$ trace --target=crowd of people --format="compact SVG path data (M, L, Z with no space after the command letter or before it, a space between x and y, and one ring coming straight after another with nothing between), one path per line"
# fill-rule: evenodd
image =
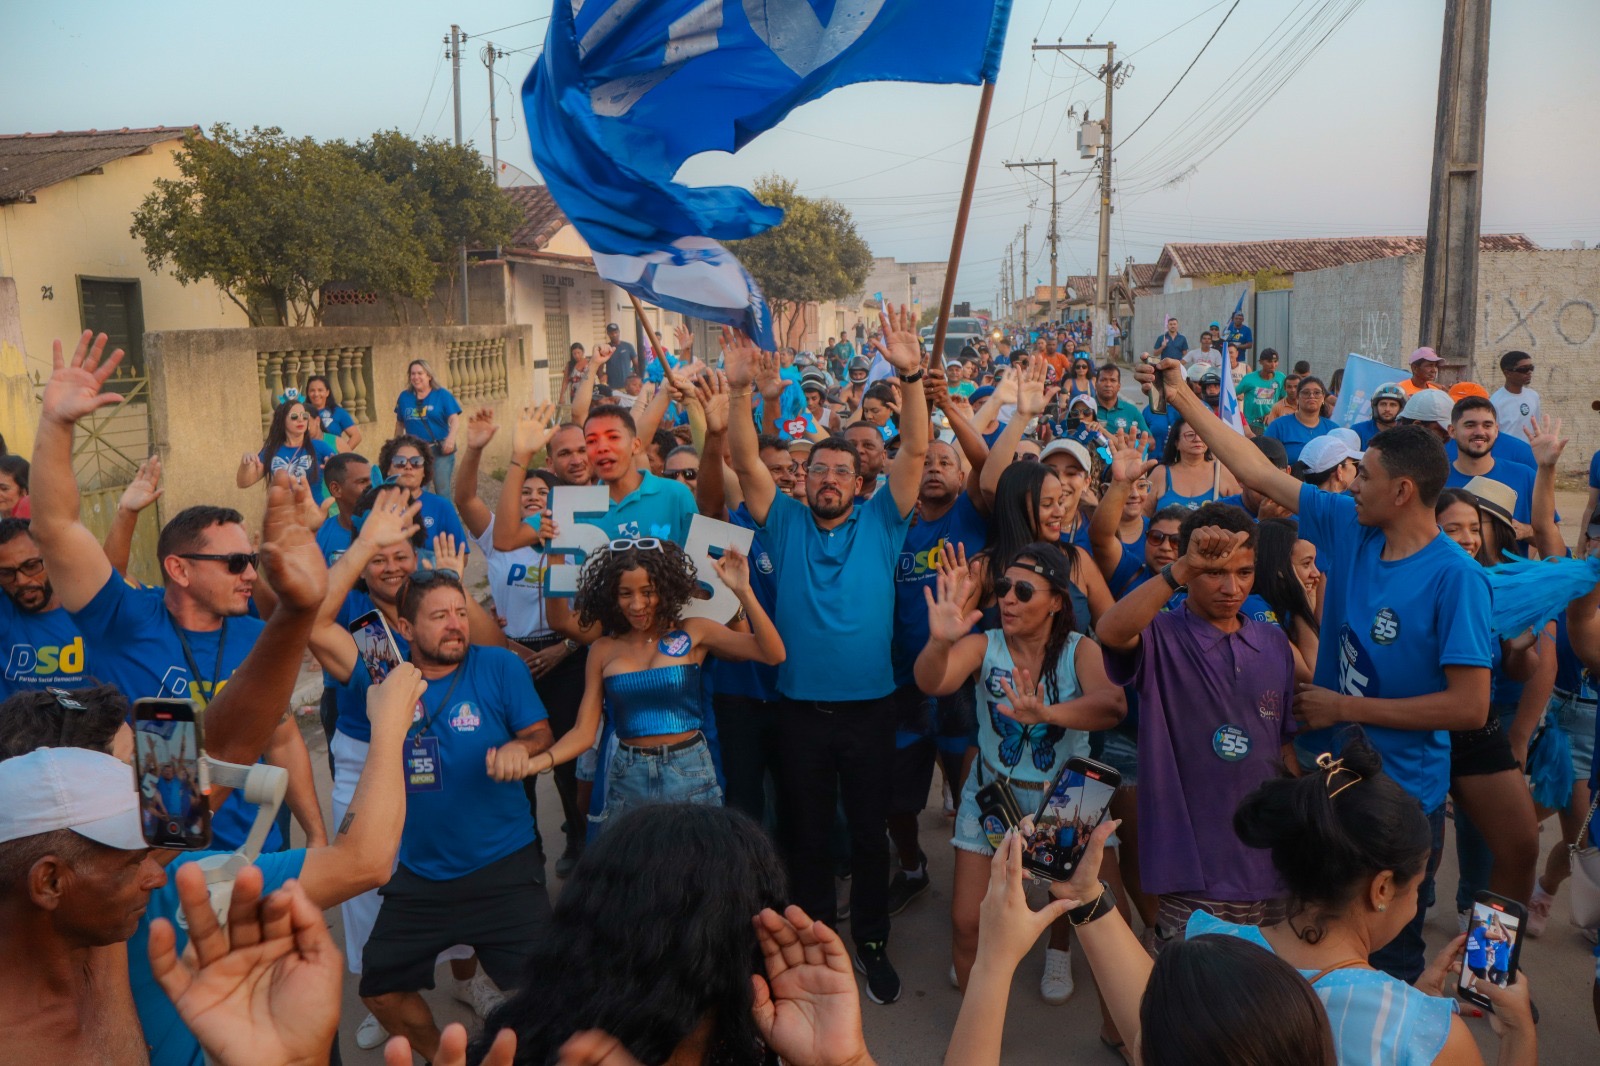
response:
M1580 558L1597 538L1600 456L1572 560L1554 506L1562 425L1541 415L1526 352L1506 353L1503 389L1438 385L1439 356L1418 348L1406 380L1376 389L1350 428L1331 420L1339 386L1256 348L1241 314L1190 348L1175 319L1141 360L1093 362L1086 322L932 356L903 307L868 337L770 353L726 329L717 353L696 352L692 333L572 346L558 398L501 425L492 409L463 410L425 361L412 362L375 464L323 377L280 396L261 448L240 460L238 489L267 494L258 540L229 500L183 508L159 530L157 586L127 576L134 524L161 493L158 459L139 469L101 542L82 523L72 460L75 423L117 399L104 335L55 351L30 466L0 458L0 619L10 651L0 705L0 1011L16 1061L287 1063L336 1058L339 1026L392 1062L870 1064L857 996L891 1005L903 991L891 950L894 917L930 902L929 848L952 846L948 979L964 996L946 1062L997 1063L1013 973L1042 937L1039 995L1056 1005L1073 996L1075 951L1093 973L1106 1048L1142 1063L1471 1063L1478 1047L1455 1007L1457 974L1505 971L1508 954L1467 938L1470 908L1483 890L1526 909L1525 935L1542 937L1594 795L1600 588ZM283 768L286 808L255 860L219 898L209 858L246 842L255 808L214 785L209 851L152 850L141 825L141 795L187 795L181 768L162 764L141 792L129 704L152 696L193 700L211 758ZM994 833L982 799L998 786L1031 814L1068 766L1088 759L1121 775L1106 820L1063 823L1082 859L1034 910L1023 886L1032 819ZM1506 1065L1538 1060L1529 980L1479 980ZM322 671L332 811L325 811L289 697L308 648ZM1454 819L1461 937L1429 947L1424 930L1449 820ZM483 1030L440 1029L424 996L443 961ZM484 454L499 433L511 438L505 478L485 497ZM357 977L366 1017L340 1018L342 966ZM1225 373L1241 400L1243 434L1218 417ZM393 641L375 661L350 631L364 622ZM538 803L560 804L561 840L540 837ZM1539 822L1555 814L1561 837L1540 865ZM335 949L320 912L339 906L345 944ZM485 568L487 601L465 581L471 555Z

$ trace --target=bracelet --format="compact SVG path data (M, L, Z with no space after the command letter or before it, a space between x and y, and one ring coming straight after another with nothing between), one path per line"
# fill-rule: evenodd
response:
M1116 903L1114 894L1103 879L1100 883L1102 891L1095 901L1067 911L1066 916L1072 926L1082 926L1105 916L1115 909Z
M731 389L728 395L732 398L742 398L752 395L753 388L748 386L742 389Z
M1160 576L1164 579L1171 589L1176 592L1182 587L1173 574L1173 563L1168 563L1159 572Z
M913 384L921 381L924 377L926 372L924 368L919 367L915 372L909 375L901 374L897 372L897 376L902 383L907 384Z

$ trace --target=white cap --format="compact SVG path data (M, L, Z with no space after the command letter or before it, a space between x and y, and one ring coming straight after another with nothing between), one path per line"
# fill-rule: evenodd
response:
M129 766L111 755L82 748L41 748L22 756L0 761L0 843L65 829L112 848L131 851L148 847L142 833L138 794Z
M1437 389L1418 389L1406 403L1398 417L1419 422L1432 422L1446 429L1450 428L1453 403L1448 393Z
M1298 460L1305 465L1310 473L1322 473L1332 469L1348 459L1358 460L1364 455L1358 435L1350 429L1337 428L1322 436L1313 439L1303 447Z
M1091 457L1085 446L1078 441L1064 438L1059 438L1050 442L1042 451L1040 457L1041 462L1057 454L1068 454L1076 461L1086 474L1093 469Z

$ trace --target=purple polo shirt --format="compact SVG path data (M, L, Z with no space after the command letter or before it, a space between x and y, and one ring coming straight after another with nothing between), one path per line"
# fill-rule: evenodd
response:
M1265 780L1282 774L1281 750L1292 734L1293 659L1288 638L1278 626L1245 618L1238 633L1226 634L1190 611L1186 603L1158 615L1144 631L1139 647L1129 654L1104 649L1105 664L1112 683L1136 686L1139 695L1138 780L1139 858L1144 890L1153 894L1175 893L1217 901L1256 901L1281 897L1285 891L1266 851L1245 846L1234 833L1232 819L1239 802Z

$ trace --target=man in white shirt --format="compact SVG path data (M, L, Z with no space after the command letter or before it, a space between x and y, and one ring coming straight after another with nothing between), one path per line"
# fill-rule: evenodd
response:
M1200 347L1185 354L1182 361L1186 364L1192 366L1204 363L1212 365L1220 369L1223 361L1223 354L1221 350L1213 347L1213 335L1209 329L1201 333L1199 340Z
M1504 354L1500 361L1500 368L1506 384L1492 395L1491 400L1496 411L1501 433L1511 433L1517 440L1524 440L1527 426L1536 422L1540 415L1540 395L1530 387L1535 362L1527 352L1513 350Z

